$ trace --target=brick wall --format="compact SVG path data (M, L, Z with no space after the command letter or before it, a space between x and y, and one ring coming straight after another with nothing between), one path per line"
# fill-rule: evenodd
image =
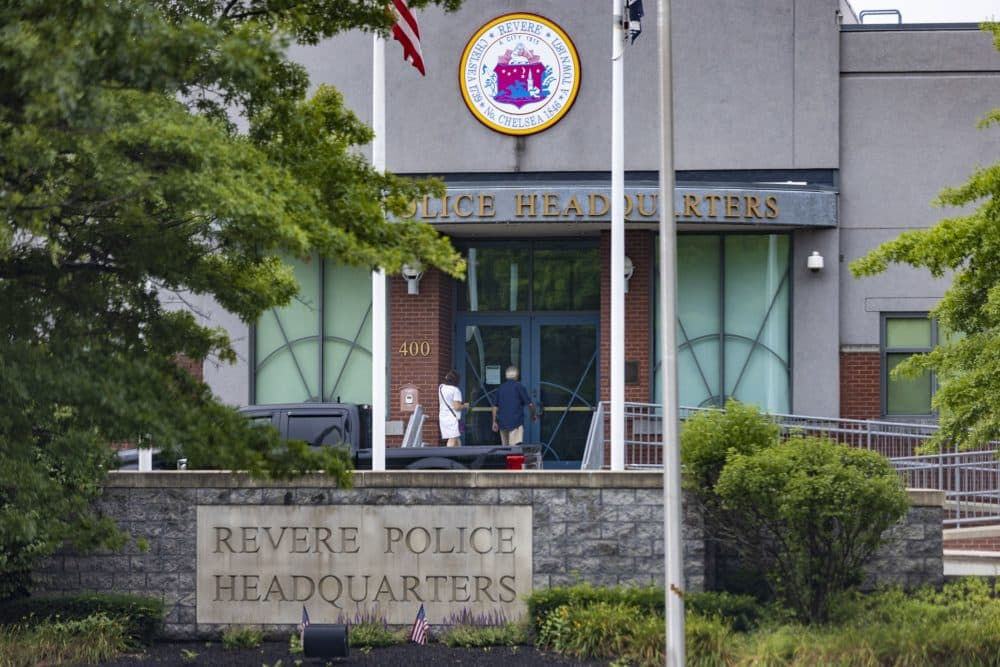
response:
M193 359L185 355L176 355L175 360L178 366L188 371L197 381L204 381L203 361Z
M841 399L840 417L847 419L879 419L881 415L880 382L880 355L877 351L841 351L840 356L840 394Z
M407 294L407 282L399 276L390 278L389 315L390 340L387 352L390 370L388 412L387 419L407 421L411 413L400 411L399 392L404 385L411 384L419 388L419 400L427 417L423 431L426 442L436 444L440 435L437 424L438 412L437 387L453 364L452 343L453 281L439 270L431 269L426 271L420 282L418 295ZM387 437L387 446L398 446L401 442L401 436ZM416 343L416 355L411 354L412 343Z
M650 231L632 231L625 234L625 253L634 263L634 272L625 295L625 362L638 362L638 383L625 385L625 401L648 402L651 394L652 320L651 302L653 246L656 236ZM601 400L610 400L610 344L611 296L610 283L611 247L610 232L603 232L601 236L601 305L600 356Z

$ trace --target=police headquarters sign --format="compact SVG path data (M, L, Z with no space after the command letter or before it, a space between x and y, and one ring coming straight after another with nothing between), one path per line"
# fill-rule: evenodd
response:
M568 112L577 95L580 79L579 58L575 47L566 34L555 24L541 16L524 13L514 13L495 18L477 31L466 45L460 64L459 81L465 103L476 118L491 129L508 135L526 135L543 131L557 122Z
M524 614L524 598L532 590L532 511L530 506L199 506L197 510L197 623L298 623L304 605L314 622L332 622L363 612L375 612L395 624L410 623L422 603L432 624L442 622L450 614L467 609L477 614L502 611L509 619Z

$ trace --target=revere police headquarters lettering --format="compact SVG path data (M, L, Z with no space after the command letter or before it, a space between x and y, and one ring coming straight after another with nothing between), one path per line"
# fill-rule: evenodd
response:
M335 507L237 506L203 506L198 508L197 618L199 623L297 622L304 604L315 622L332 622L376 609L392 623L408 623L421 603L433 619L468 609L480 614L501 611L513 618L523 613L523 599L531 590L531 507L453 506L339 506Z
M470 187L449 187L444 197L426 196L410 204L409 216L428 223L587 222L608 222L610 214L609 189L597 187L542 186L532 189L505 187L482 188ZM837 223L837 202L834 190L704 188L677 187L674 198L674 215L678 223L810 227L835 227ZM657 187L625 188L624 219L630 222L657 222L660 217L659 192Z

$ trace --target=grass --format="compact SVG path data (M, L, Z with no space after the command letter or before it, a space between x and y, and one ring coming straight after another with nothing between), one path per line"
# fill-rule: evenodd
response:
M96 614L87 618L64 621L55 620L32 625L13 625L0 628L0 667L32 667L38 665L54 666L77 664L96 664L113 658L126 650L129 644L125 621L102 614Z
M930 665L945 667L1000 666L1000 589L981 580L969 579L948 584L941 589L927 588L908 593L898 590L846 596L838 602L830 623L809 625L789 621L787 611L770 608L748 629L736 630L733 623L747 629L746 623L726 613L739 612L742 606L725 599L721 605L712 605L710 599L688 607L685 623L687 665L694 667L812 667L816 665L852 667L919 667ZM543 616L538 637L539 645L573 658L614 660L618 663L643 666L662 665L665 625L662 615L628 603L601 601L560 605Z
M223 646L228 649L256 648L262 644L263 640L263 633L258 629L247 627L240 627L236 628L229 628L223 633L222 640Z

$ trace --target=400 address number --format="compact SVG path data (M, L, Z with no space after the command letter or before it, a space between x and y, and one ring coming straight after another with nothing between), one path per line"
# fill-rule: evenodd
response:
M429 341L425 340L421 341L413 340L403 341L398 350L399 355L403 357L428 357L431 353L431 345Z

